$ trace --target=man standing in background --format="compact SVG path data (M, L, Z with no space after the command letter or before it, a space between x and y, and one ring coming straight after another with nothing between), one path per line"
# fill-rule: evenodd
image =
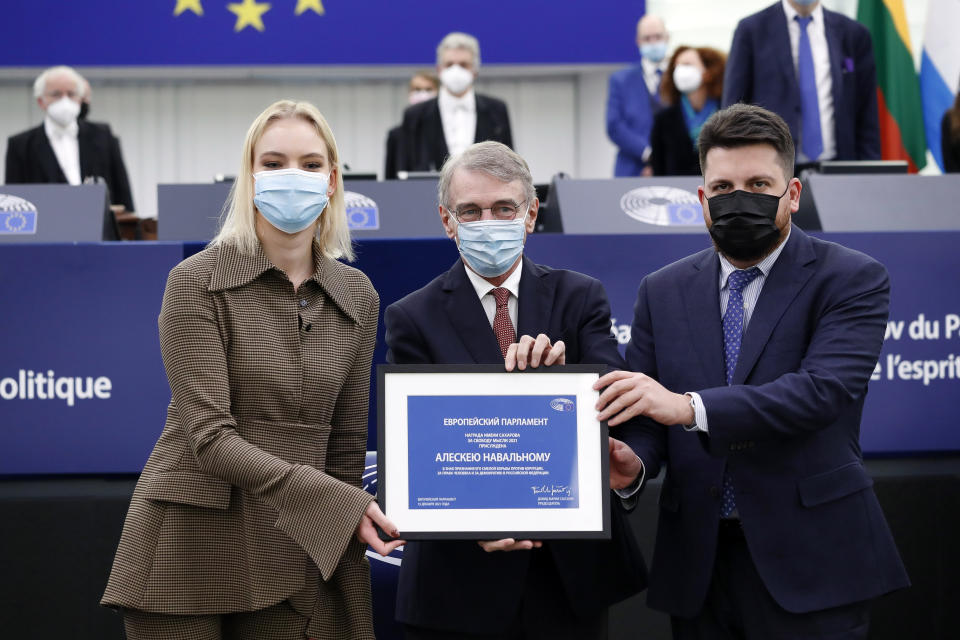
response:
M7 184L40 183L62 183L77 185L93 180L102 179L107 184L112 204L123 206L126 211L134 210L128 178L118 142L107 125L91 123L79 118L85 80L73 69L64 65L46 69L34 82L34 94L37 104L44 113L44 123L8 139L4 179Z
M439 89L439 79L428 71L420 71L413 75L408 84L408 106L418 104L437 97ZM402 141L403 131L402 124L390 129L387 136L384 180L390 180L397 179L398 168L402 161L401 154L404 148Z
M438 96L407 108L403 121L403 159L398 171L439 171L447 157L458 154L475 142L490 141L500 142L512 148L513 144L510 123L505 103L499 99L475 93L473 86L478 75L481 62L479 44L476 38L466 33L452 32L442 40L437 49L437 72L441 85Z
M880 160L876 69L870 34L863 25L839 13L824 9L818 0L781 0L775 4L740 21L734 34L726 69L722 107L741 102L759 105L780 115L788 123L797 151L797 160L800 164L825 160Z
M618 147L614 176L640 176L646 166L650 153L650 134L654 116L660 109L659 91L660 81L666 65L669 37L662 19L652 15L646 15L638 21L636 40L641 56L640 62L630 67L615 72L610 78L606 120L608 136Z

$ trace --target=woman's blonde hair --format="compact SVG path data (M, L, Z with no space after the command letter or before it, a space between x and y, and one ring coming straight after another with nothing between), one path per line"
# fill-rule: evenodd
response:
M330 169L336 169L335 190L321 216L316 238L324 254L331 258L344 258L352 261L354 257L346 215L342 174L337 146L333 133L325 119L316 107L310 103L282 100L272 104L255 119L248 130L243 148L239 172L231 190L223 211L220 228L210 245L231 244L237 247L242 253L251 254L255 252L259 241L255 231L254 184L253 177L254 149L268 127L275 121L287 118L299 118L312 125L326 144Z

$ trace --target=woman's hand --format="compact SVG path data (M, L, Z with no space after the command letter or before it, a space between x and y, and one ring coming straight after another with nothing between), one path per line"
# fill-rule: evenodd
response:
M361 542L365 542L375 551L383 556L389 555L395 549L407 543L402 540L392 540L388 543L381 540L375 525L379 526L390 538L396 538L400 533L395 525L384 515L376 501L372 501L367 507L357 526L357 537Z
M402 540L393 540L386 543L380 539L375 525L379 526L382 530L395 539L399 534L396 527L383 513L375 501L371 501L361 519L356 531L357 538L368 545L376 552L382 556L386 556L406 542Z

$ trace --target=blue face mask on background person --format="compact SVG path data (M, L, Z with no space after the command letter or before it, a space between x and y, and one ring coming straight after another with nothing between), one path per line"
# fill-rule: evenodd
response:
M254 202L260 212L269 223L280 230L291 234L296 233L310 226L321 214L328 203L329 174L310 172L295 168L258 172L253 174L255 182L255 193Z
M658 63L665 58L667 50L667 45L666 41L657 41L659 42L643 44L639 47L641 56L646 59L652 62Z
M472 269L481 276L490 278L501 275L507 271L521 254L524 246L526 213L522 218L507 221L495 220L484 220L467 223L457 223L457 233L459 241L459 251Z

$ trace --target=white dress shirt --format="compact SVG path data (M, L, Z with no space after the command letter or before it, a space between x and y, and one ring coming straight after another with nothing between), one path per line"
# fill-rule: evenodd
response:
M752 314L760 295L764 282L787 243L789 239L789 230L787 238L768 256L756 265L760 272L742 291L744 304L743 331L745 333ZM720 317L717 321L721 321L726 311L730 295L728 280L731 273L738 269L720 253L719 295L720 299ZM699 394L695 392L688 392L693 400L695 419L694 426L689 430L697 430L708 433L708 421L706 409Z
M826 36L823 7L819 3L811 14L812 20L806 28L810 42L817 88L823 150L819 158L808 158L803 154L799 144L797 150L800 161L828 160L835 157L836 151L833 92L829 50ZM786 0L781 0L786 15L794 70L797 79L800 26L795 19L799 14Z
M463 96L457 97L450 93L445 87L441 87L438 94L438 103L445 140L450 156L458 155L474 142L476 134L477 115L476 110L476 99L472 87Z
M489 324L493 326L496 310L496 301L492 292L496 287L477 274L466 265L464 265L469 279L475 289L487 316ZM508 312L515 331L517 331L519 286L522 270L522 262L517 267L500 286L507 289L510 293L508 301Z
M69 185L80 185L82 181L80 165L78 139L78 125L76 121L72 122L66 127L62 127L49 117L44 118L44 130L65 177Z
M667 63L667 58L658 63L642 58L641 59L641 65L643 72L646 85L650 94L656 97L658 96L660 82Z

